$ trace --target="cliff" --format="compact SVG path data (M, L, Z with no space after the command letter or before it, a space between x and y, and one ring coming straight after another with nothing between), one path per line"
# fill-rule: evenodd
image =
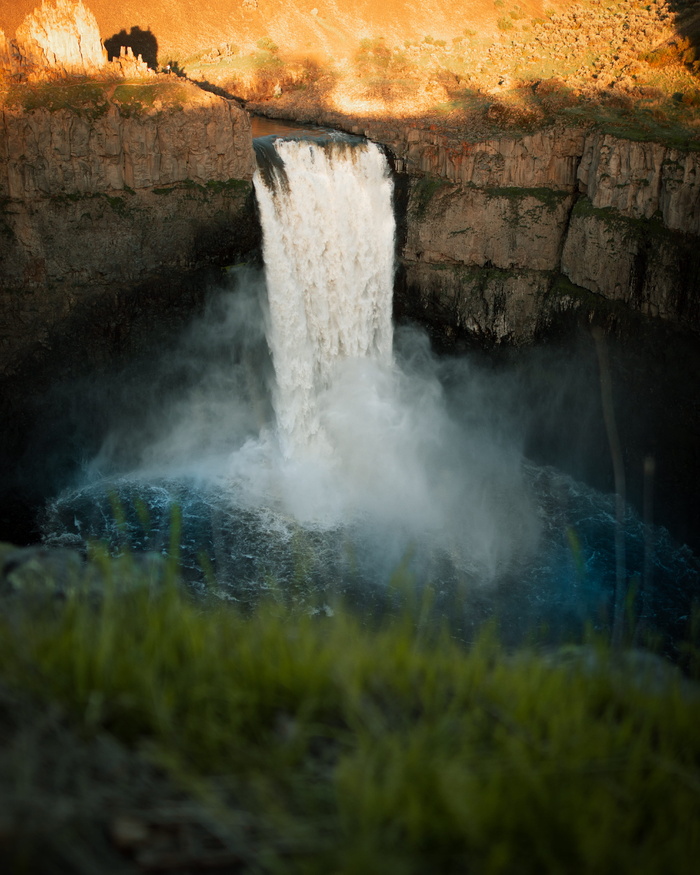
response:
M107 92L78 111L47 106L31 109L5 107L0 115L0 360L0 374L12 374L39 352L45 356L87 308L92 310L101 299L106 310L95 309L95 318L110 324L109 303L119 296L131 296L131 310L147 307L147 301L134 298L137 286L141 297L150 295L148 290L170 282L174 304L178 293L178 277L209 263L229 264L256 243L251 180L254 167L249 116L232 103L193 87L166 84L121 86L129 95ZM125 311L121 328L113 323L111 331L128 331L128 315Z
M482 112L453 115L449 126L434 125L435 112L414 124L408 117L392 121L387 109L368 122L336 110L339 95L326 94L310 72L300 87L280 95L276 108L363 134L386 145L408 182L398 305L449 330L462 330L490 341L527 341L546 328L559 312L581 309L590 313L612 303L699 329L697 239L700 234L700 153L617 138L591 127L545 123L550 101L573 100L577 79L520 83L519 103L505 98L508 64L524 52L547 52L559 63L563 43L573 59L597 29L627 66L619 85L591 103L600 109L609 97L624 107L643 87L633 77L642 57L650 70L659 66L658 42L674 32L667 3L641 8L635 0L626 0L614 14L597 0L584 7L566 2L567 13L513 26L486 50L498 70L498 86L450 73L460 51L469 69L482 69L460 35L449 45L430 36L395 59L383 40L365 40L354 71L375 81L382 64L401 63L401 77L411 72L410 58L442 44L440 82L452 82L444 96L468 104L463 85L469 80L473 100L490 97ZM111 65L102 85L64 76L104 67L106 58L96 17L80 1L46 0L22 21L11 42L0 31L0 68L23 80L42 75L56 80L24 90L23 106L6 105L0 120L0 197L7 199L2 226L3 301L15 313L19 298L6 303L14 288L39 294L35 307L72 300L76 283L90 287L139 282L169 269L189 267L241 247L219 230L207 256L207 233L198 222L224 228L233 206L250 188L229 186L229 180L251 180L250 133L239 110L172 77L158 77L141 65L145 79L114 81L135 60L126 56ZM578 72L598 95L603 69L584 66ZM311 12L289 10L315 29L325 15L323 6ZM363 5L357 26L384 19ZM1 343L21 349L25 341L16 330ZM421 60L415 82L425 86L426 68ZM690 91L676 94L682 104L696 99ZM15 353L0 354L0 373ZM247 20L257 5L237 11ZM150 231L165 222L168 234ZM155 191L169 190L168 204ZM256 80L267 76L254 64Z
M451 330L462 330L490 341L527 341L543 331L564 310L607 313L615 301L641 313L700 330L700 154L658 144L624 140L593 130L557 127L520 137L504 136L479 142L463 142L436 132L367 125L362 132L388 145L399 169L409 175L406 230L401 254L405 281L400 303L410 312Z
M120 104L103 99L91 112L77 113L70 109L2 110L0 116L0 196L23 200L60 196L82 197L109 192L120 192L127 188L142 189L179 184L186 180L204 185L234 178L251 180L254 167L249 116L233 103L194 88L181 90L181 103L164 105L157 89L132 84L120 87L136 96L128 103ZM139 92L152 101L150 108L136 102Z
M335 116L324 119L383 143L391 153L406 190L397 309L431 323L448 334L463 333L487 342L527 342L546 331L561 315L574 311L610 319L615 305L700 331L700 248L700 153L616 138L590 129L557 126L520 136L503 135L475 142L394 122L359 122ZM162 75L155 84L127 83L106 89L103 96L67 110L59 104L31 109L5 107L0 117L1 268L0 319L6 328L0 342L0 370L11 373L33 343L47 343L55 329L84 299L208 263L232 261L256 239L250 180L254 169L249 117L234 104Z

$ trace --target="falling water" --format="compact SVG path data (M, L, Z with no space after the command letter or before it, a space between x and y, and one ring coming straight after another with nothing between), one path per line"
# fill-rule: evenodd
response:
M392 354L392 312L394 237L392 183L386 157L376 145L354 138L324 140L267 140L257 146L259 167L255 181L263 231L268 317L267 335L275 370L273 396L280 461L264 446L266 465L260 466L260 442L234 457L231 471L238 482L245 481L256 502L280 507L307 525L365 525L376 531L397 563L411 542L424 541L450 554L465 570L490 578L532 547L539 526L523 481L519 457L505 450L495 456L485 447L477 467L468 463L477 451L458 437L445 411L440 384L432 374L413 373L395 363Z
M306 140L276 140L273 145L279 161L270 163L267 151L259 150L261 166L254 179L264 237L264 254L269 310L268 338L276 373L275 407L280 438L286 456L301 448L328 449L328 439L319 420L318 396L330 386L338 359L369 358L385 364L391 360L394 229L391 179L385 157L375 144L340 141L325 144Z
M183 513L181 559L192 579L201 579L200 557L204 552L214 564L218 582L236 597L256 597L269 585L293 589L303 576L302 600L329 591L352 592L362 603L383 591L398 567L456 601L462 630L496 611L524 636L545 623L564 634L607 615L614 578L612 500L550 468L539 468L524 461L511 397L517 382L503 383L468 359L436 360L423 333L403 327L393 331L391 317L395 225L392 207L392 181L384 154L374 144L336 134L298 139L262 138L257 141L258 169L254 180L263 232L265 272L237 271L233 284L213 294L210 313L195 323L150 381L141 380L137 419L121 415L81 485L58 496L46 509L45 530L49 544L79 545L89 538L103 538L113 549L167 550L171 506ZM656 613L675 634L700 583L696 561L659 531L655 534ZM631 586L644 562L645 529L631 511L625 525ZM182 376L178 391L162 394L178 371ZM122 509L119 524L113 514L115 496Z

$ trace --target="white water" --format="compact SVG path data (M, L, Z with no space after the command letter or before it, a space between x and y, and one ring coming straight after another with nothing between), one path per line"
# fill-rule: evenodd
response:
M184 389L169 399L159 397L157 382L140 408L141 426L120 423L93 464L91 480L105 472L130 472L135 484L172 482L193 484L192 499L211 509L193 514L216 528L219 517L234 520L218 539L217 556L258 555L261 562L297 531L317 533L328 545L346 543L378 580L386 580L407 555L414 556L416 569L444 561L470 578L488 582L508 574L536 549L540 516L524 474L518 438L494 399L494 385L467 362L439 362L432 356L426 336L417 330L392 329L394 226L391 179L384 155L368 142L277 141L273 181L269 165L255 180L264 237L265 280L254 270L236 272L235 288L213 297L209 314L195 323L170 358L163 361L164 385L172 383L172 373L183 375ZM257 518L262 548L243 546L235 519ZM448 413L444 380L457 389L460 422ZM178 504L186 505L178 486ZM271 356L275 378L268 374Z
M162 360L153 383L139 375L137 398L128 400L138 415L122 418L127 405L112 402L116 392L95 386L96 398L116 415L116 423L87 473L85 486L60 495L47 509L45 532L52 543L69 544L102 537L121 550L124 536L111 507L115 494L130 511L135 549L163 549L169 540L169 507L175 503L183 512L182 554L195 570L202 552L215 559L218 581L239 595L247 587L257 591L268 581L296 580L308 554L297 556L295 536L312 548L317 575L329 590L355 580L385 583L408 558L417 581L450 586L466 582L520 581L521 594L508 590L510 620L524 630L571 615L594 620L602 615L615 566L608 542L614 522L609 500L549 469L524 469L510 396L518 384L465 360L435 360L422 333L398 328L392 342L391 307L394 237L390 179L383 156L374 146L277 141L285 171L272 192L258 175L256 183L265 238L266 283L257 271L239 270L232 285L212 295L209 310ZM657 565L677 590L665 611L677 618L698 586L698 569L670 547ZM637 545L646 541L645 527L631 519L628 528ZM271 412L268 345L275 364ZM152 515L154 526L139 523L144 502ZM119 387L124 394L135 391L132 383Z
M392 206L392 185L385 158L375 144L351 145L340 141L323 146L313 141L277 140L275 148L287 168L286 179L269 189L259 170L254 179L264 236L264 256L269 309L268 339L276 372L274 403L283 453L288 457L312 447L319 452L333 452L320 420L319 403L322 393L330 388L340 359L370 359L385 365L391 362L393 262L395 224Z
M426 540L451 554L460 565L488 579L528 551L535 541L538 523L523 481L519 455L501 444L488 446L478 430L466 440L446 414L442 390L434 372L424 338L412 337L408 343L414 367L397 367L392 356L392 307L395 227L392 203L392 184L385 156L371 143L325 143L276 140L275 148L285 167L272 185L260 171L254 177L263 228L265 271L269 311L267 334L275 369L274 401L277 433L249 443L231 458L230 474L244 486L249 501L280 507L303 523L326 526L347 525L362 520L384 543L395 542L399 553L416 539Z

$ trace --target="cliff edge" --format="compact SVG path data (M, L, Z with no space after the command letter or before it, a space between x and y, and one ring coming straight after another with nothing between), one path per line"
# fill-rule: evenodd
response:
M144 305L133 296L169 276L174 296L178 286L174 273L185 274L207 264L229 264L256 244L251 181L254 168L250 119L236 104L165 75L149 82L45 84L31 92L30 105L5 105L0 112L0 324L0 375L14 373L35 354L45 354L55 335L61 335L84 307L118 296L130 295L132 309ZM100 333L112 320L103 316L91 329ZM128 313L124 313L123 330L127 331Z

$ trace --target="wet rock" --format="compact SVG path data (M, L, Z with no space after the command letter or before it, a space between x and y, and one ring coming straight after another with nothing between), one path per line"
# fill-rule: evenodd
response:
M66 546L48 545L35 545L27 547L17 547L11 544L0 543L0 595L7 596L64 598L72 592L83 595L100 596L107 586L114 586L119 592L143 586L160 587L171 577L171 571L165 557L158 553L126 554L114 559L98 552L86 557L86 545L82 539L74 538L75 549Z
M49 594L62 595L79 583L83 576L84 568L84 558L77 551L68 549L49 549L39 546L19 548L6 544L0 544L0 593Z

